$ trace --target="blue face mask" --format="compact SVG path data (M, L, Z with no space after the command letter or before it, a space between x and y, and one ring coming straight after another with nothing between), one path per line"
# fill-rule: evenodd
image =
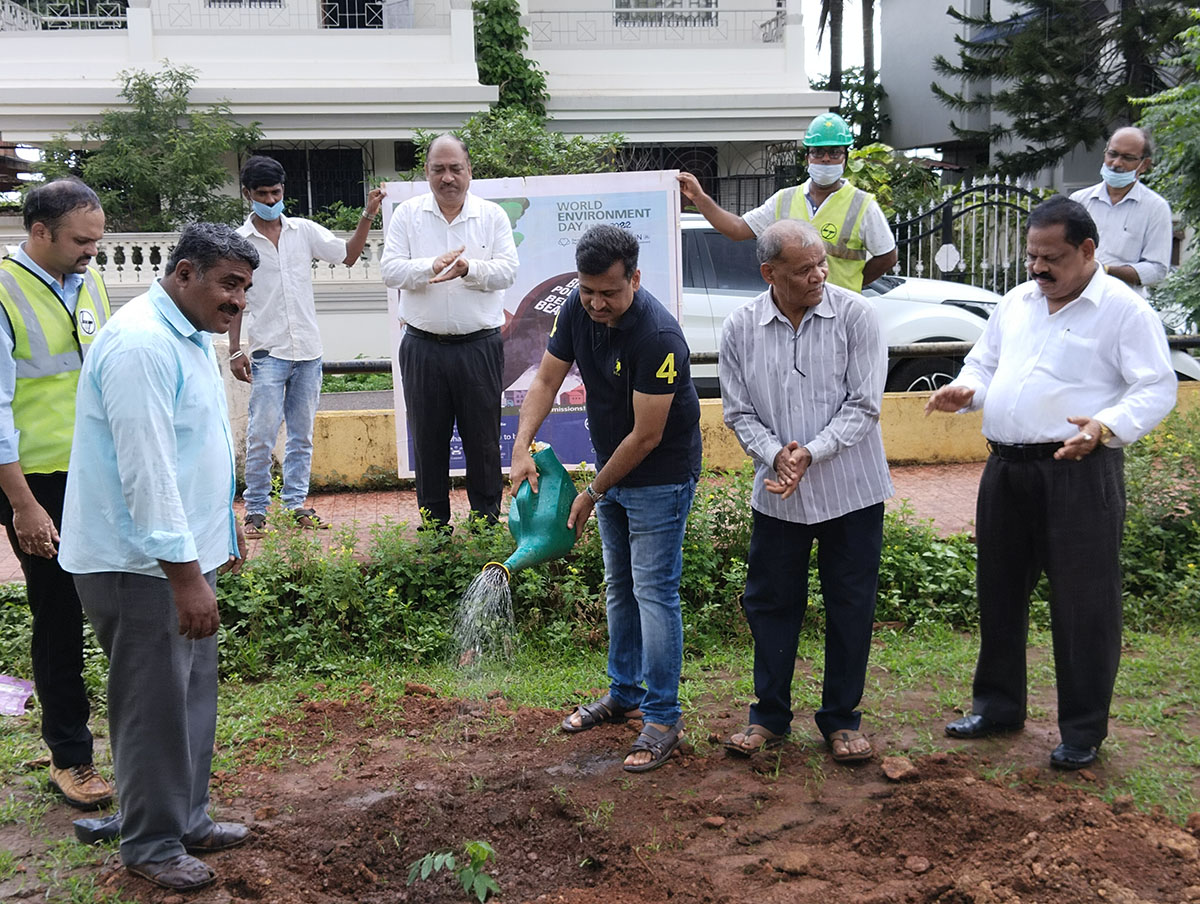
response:
M1138 174L1136 170L1120 171L1114 170L1106 164L1102 164L1100 171L1101 178L1108 186L1119 188L1127 187L1136 181Z
M284 202L282 199L274 205L266 205L258 201L252 201L253 212L259 217L264 220L273 221L279 218L283 211L284 207Z

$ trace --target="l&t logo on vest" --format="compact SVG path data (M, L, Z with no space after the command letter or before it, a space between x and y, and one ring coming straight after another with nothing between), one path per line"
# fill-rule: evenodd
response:
M95 319L91 311L83 310L79 313L78 324L81 331L86 335L91 336L96 333L97 327Z
M837 237L839 230L836 224L830 223L824 223L820 229L820 234L824 240L831 242Z

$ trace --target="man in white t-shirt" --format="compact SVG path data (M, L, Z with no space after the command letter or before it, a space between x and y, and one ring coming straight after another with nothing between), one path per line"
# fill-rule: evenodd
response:
M844 120L835 113L824 113L813 119L804 137L809 178L805 183L777 192L761 206L740 216L721 208L700 186L698 180L691 173L680 173L678 177L682 192L717 230L735 242L760 236L769 225L781 219L797 219L812 223L824 239L829 268L828 282L856 292L891 269L897 261L896 243L886 219L874 196L853 186L842 177L853 135Z
M358 261L383 198L382 189L371 190L366 207L349 242L310 220L283 216L285 171L277 161L267 156L252 156L243 167L240 174L243 196L252 203L253 210L237 232L254 246L261 260L248 293L246 311L249 354L241 348L242 315L238 315L229 332L230 368L237 380L252 383L247 434L244 498L246 537L262 537L271 487L271 452L282 423L287 429L281 501L303 528L328 528L306 504L310 481L313 428L322 380L322 348L316 316L312 277L313 259L352 266Z

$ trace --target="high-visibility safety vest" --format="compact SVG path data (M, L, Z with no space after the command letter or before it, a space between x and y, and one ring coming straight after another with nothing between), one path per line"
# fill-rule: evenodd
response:
M109 299L99 272L92 268L86 270L73 317L54 291L40 277L9 257L0 262L0 303L12 328L16 386L11 408L16 428L20 431L18 453L23 473L52 473L67 470L74 424L76 390L84 354L110 315Z
M857 292L861 292L863 273L868 255L860 234L862 220L868 205L875 197L871 194L861 190L846 182L821 205L815 217L811 216L808 203L801 185L786 189L776 194L775 219L793 219L811 222L824 240L829 267L828 282Z

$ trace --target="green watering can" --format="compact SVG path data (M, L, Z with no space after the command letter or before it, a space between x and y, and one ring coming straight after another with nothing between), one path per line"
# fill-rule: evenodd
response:
M517 543L517 550L503 563L489 563L489 565L499 565L509 572L561 557L570 551L576 539L575 531L566 525L577 492L572 479L549 445L536 443L541 446L532 456L538 475L539 492L534 494L528 481L521 485L509 509L509 529Z

